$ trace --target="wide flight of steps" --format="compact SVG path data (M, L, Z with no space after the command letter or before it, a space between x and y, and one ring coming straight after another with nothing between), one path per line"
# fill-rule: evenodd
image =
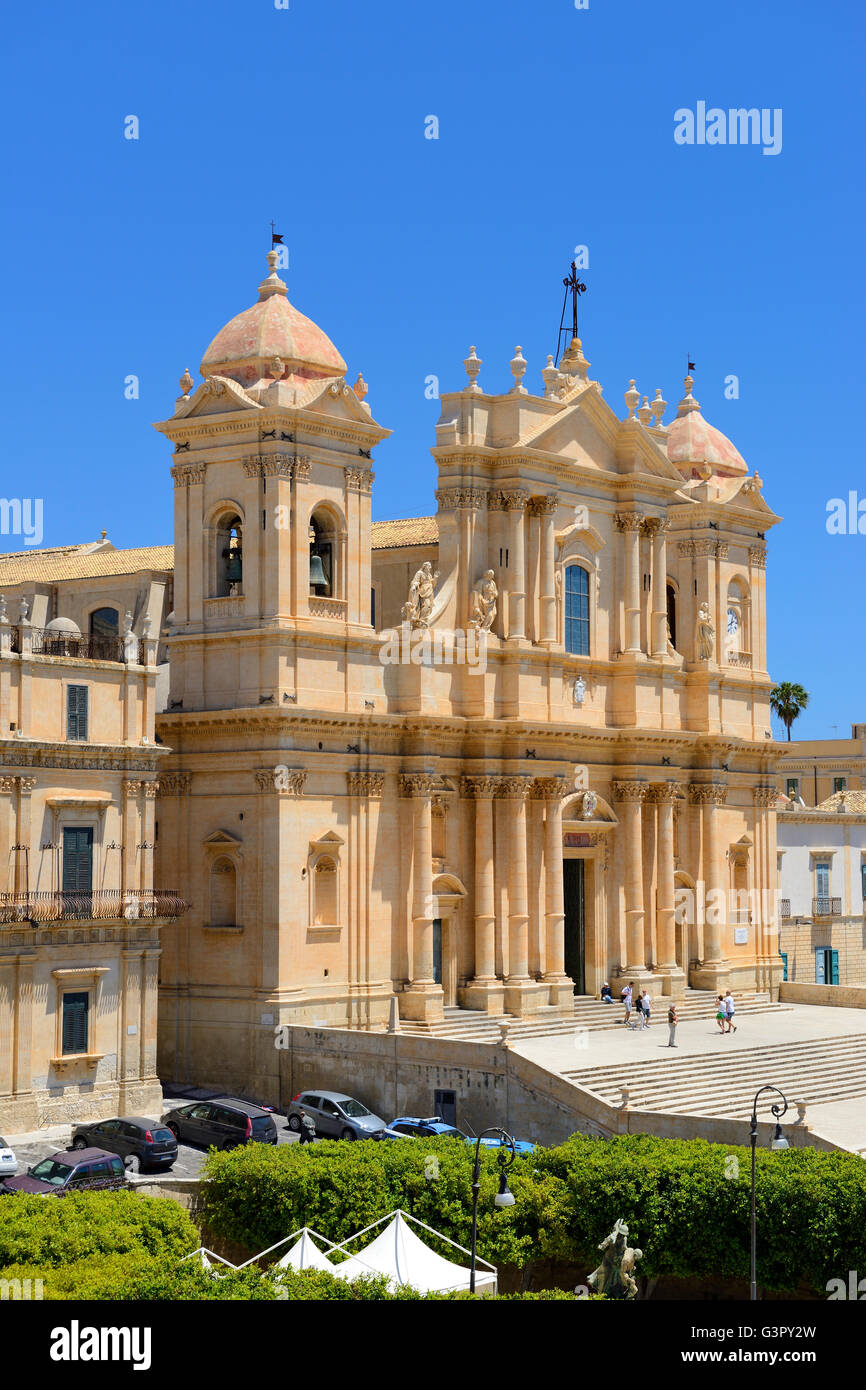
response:
M620 1001L608 1006L591 996L575 996L573 1014L563 1015L551 1009L542 1009L526 1019L519 1019L511 1015L495 1015L446 1006L443 1020L424 1025L402 1022L401 1031L408 1034L474 1042L499 1043L503 1025L508 1025L508 1041L567 1035L579 1028L593 1030L623 1027L624 1010ZM716 994L712 992L688 989L677 1005L679 1022L706 1019L715 1029ZM751 1014L772 1011L786 1011L790 1006L771 1002L768 994L754 991L736 993L737 1013ZM667 1015L668 999L658 995L653 1002L653 1017L656 1024L664 1023Z
M718 1054L681 1055L667 1053L657 1060L648 1060L569 1070L561 1074L610 1104L621 1105L624 1085L629 1089L629 1106L633 1109L741 1119L750 1116L755 1093L768 1082L780 1088L792 1103L815 1104L866 1097L866 1032L861 1034L725 1050L729 1037L720 1037Z

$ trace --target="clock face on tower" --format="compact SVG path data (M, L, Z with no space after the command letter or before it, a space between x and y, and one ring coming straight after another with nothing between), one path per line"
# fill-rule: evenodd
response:
M732 636L736 635L739 629L739 617L735 610L729 609L727 613L727 628L728 634Z

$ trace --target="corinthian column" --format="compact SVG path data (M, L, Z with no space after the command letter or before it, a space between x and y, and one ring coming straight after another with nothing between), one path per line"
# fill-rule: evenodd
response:
M550 495L538 500L536 505L540 518L540 641L542 645L550 646L556 643L556 600L554 575L555 567L555 531L554 518L558 503L556 495Z
M623 973L625 978L633 978L637 983L651 973L647 969L645 957L645 921L642 834L642 805L648 793L648 784L635 781L621 781L613 784L614 800L618 803L621 824L624 871L627 964Z
M641 605L640 568L640 530L644 519L642 514L634 513L616 514L616 527L623 533L625 553L625 651L629 653L641 653L640 629Z
M703 877L706 889L703 956L698 987L718 989L727 983L729 967L723 956L722 935L727 918L727 898L724 886L718 819L718 809L726 800L727 786L719 783L691 784L689 789L691 802L702 807Z
M565 787L564 778L554 777L535 780L535 794L541 796L545 803L544 843L545 925L545 965L544 982L550 986L550 1004L562 1007L572 1007L574 990L573 983L565 972L562 821L562 798Z
M401 1013L410 1018L428 1020L442 1015L443 989L434 982L433 941L432 822L432 795L435 778L427 773L400 774L400 795L411 798L413 806L413 858L412 937L413 955L411 984L400 995Z
M657 894L656 925L659 972L665 974L670 982L665 992L679 993L684 983L684 971L677 965L676 954L674 863L674 808L676 800L683 794L683 788L678 783L668 782L653 786L652 795L657 807Z
M646 522L646 528L652 538L652 609L650 650L654 657L664 657L667 653L667 636L666 533L669 528L669 522L663 518L649 518Z
M461 788L463 797L473 799L475 814L474 945L475 964L474 979L458 993L461 1007L501 1014L504 1006L504 987L496 975L495 948L494 850L493 799L501 779L490 776L464 776Z
M503 493L504 502L509 515L509 557L508 570L509 576L508 599L508 638L523 638L525 634L525 514L526 493L518 490Z

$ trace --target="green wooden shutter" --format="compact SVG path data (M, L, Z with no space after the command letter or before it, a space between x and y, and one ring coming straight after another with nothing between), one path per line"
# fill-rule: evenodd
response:
M838 950L834 949L830 951L830 983L834 985L839 985L839 954Z
M88 736L88 687L79 685L68 685L67 690L67 740L86 741Z
M84 992L79 993L68 993L63 996L62 1051L64 1055L83 1053L87 1051L88 1035L89 995Z
M92 889L92 869L93 829L84 827L66 827L63 833L63 856L62 891L66 893L90 893Z

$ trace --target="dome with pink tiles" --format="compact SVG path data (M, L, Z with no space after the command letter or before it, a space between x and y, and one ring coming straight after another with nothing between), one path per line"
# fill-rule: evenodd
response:
M719 430L707 422L701 414L700 405L692 394L693 378L687 375L684 382L686 394L679 404L676 417L667 428L667 451L670 459L680 471L688 474L692 468L709 466L716 475L744 475L748 473L748 466L732 442Z
M319 327L295 308L287 298L287 286L277 274L278 251L274 249L268 255L270 273L260 286L258 302L237 315L221 329L205 352L201 365L202 376L221 375L235 380L245 387L254 385L263 378L284 375L302 379L342 377L347 370L346 364L332 342ZM278 362L279 369L276 373L272 367Z

